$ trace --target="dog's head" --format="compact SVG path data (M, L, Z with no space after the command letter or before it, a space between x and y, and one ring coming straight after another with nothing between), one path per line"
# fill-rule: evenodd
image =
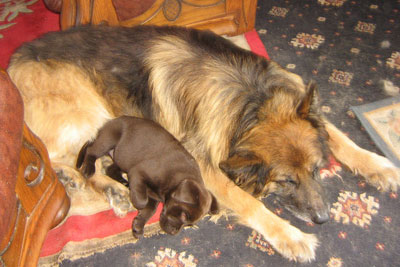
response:
M160 226L166 233L174 235L178 233L182 227L195 224L199 220L207 213L214 214L218 213L218 205L214 196L201 184L191 179L185 179L167 196L162 213L160 217Z
M270 194L276 195L283 205L301 219L318 223L323 223L329 220L329 208L324 196L324 191L320 183L320 168L325 165L328 152L327 141L328 136L323 124L317 103L317 92L314 84L310 84L307 89L306 93L298 95L290 91L277 88L269 99L258 109L257 122L254 127L243 135L231 151L228 159L220 163L220 167L235 183L256 196Z

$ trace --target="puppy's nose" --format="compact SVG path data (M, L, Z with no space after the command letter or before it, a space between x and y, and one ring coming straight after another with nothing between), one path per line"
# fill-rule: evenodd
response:
M328 221L329 221L330 218L329 213L327 210L323 210L325 211L316 212L312 219L313 222L318 224L322 224Z

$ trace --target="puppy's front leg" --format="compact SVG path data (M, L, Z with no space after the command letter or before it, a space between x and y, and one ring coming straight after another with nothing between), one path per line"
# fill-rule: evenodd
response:
M144 227L147 221L152 217L156 210L157 206L159 202L155 200L150 198L148 202L146 207L143 209L138 211L138 214L134 219L132 223L132 232L135 238L139 238L143 234L144 230Z
M290 224L289 222L279 217L265 207L264 204L237 186L220 171L203 164L200 161L200 166L203 178L207 187L214 195L219 203L223 206L233 211L239 217L240 222L248 226L262 234L267 241L281 254L285 257L291 260L303 262L312 261L315 257L315 250L318 244L317 238L311 234L306 234Z
M148 204L149 201L148 192L147 193L148 188L145 182L145 178L143 177L141 172L134 168L132 168L128 173L129 185L131 202L136 209L141 210L145 208Z
M391 162L386 158L361 148L358 146L332 124L326 121L326 129L329 135L329 147L335 157L342 163L352 170L355 174L359 174L365 178L367 182L376 187L382 191L386 191L391 190L396 191L398 186L400 186L400 169L395 167L392 162Z

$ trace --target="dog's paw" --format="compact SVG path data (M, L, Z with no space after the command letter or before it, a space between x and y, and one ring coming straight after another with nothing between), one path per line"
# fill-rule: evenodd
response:
M278 233L270 242L273 247L283 256L287 258L292 261L305 262L310 262L315 259L315 251L318 245L318 239L312 234L308 234L304 233L295 227L289 224L287 224L282 232Z
M69 173L64 170L58 169L60 170L56 170L56 174L59 180L63 185L67 192L71 193L72 192L78 191L85 187L85 181L81 178L73 173Z
M113 208L115 214L118 216L122 217L126 215L133 207L129 199L129 191L127 190L121 190L121 189L109 186L104 191L107 198L111 207Z
M394 166L394 164L386 158L378 155L374 153L369 152L367 160L360 166L354 171L362 175L368 183L374 186L380 191L386 192L387 191L397 191L397 189L400 185L400 169Z

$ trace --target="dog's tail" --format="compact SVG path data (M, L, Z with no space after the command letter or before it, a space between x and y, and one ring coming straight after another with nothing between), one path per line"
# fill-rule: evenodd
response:
M93 142L87 141L82 147L78 155L76 163L76 168L78 169L82 166L87 150L88 146Z

